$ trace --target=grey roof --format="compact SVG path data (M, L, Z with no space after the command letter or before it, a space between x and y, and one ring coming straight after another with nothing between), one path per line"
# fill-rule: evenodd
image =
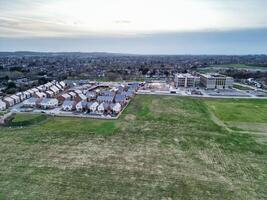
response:
M86 97L96 97L96 92L92 91L88 91L86 94Z
M72 106L76 103L74 101L66 100L63 102L63 106Z
M123 92L120 94L124 96L126 97L129 97L133 95L134 93L134 91L130 90L131 91Z
M124 87L122 86L118 86L117 89L118 89L117 92L120 93L124 91Z
M88 108L95 102L87 102L87 108Z
M114 97L115 96L98 96L97 99L97 101L109 101L109 102L113 101Z
M32 98L30 98L25 101L29 103L33 103L37 102L38 98L30 97Z
M124 95L116 95L115 98L116 103L117 102L121 102L126 100L126 96Z
M104 91L100 91L100 94L103 96L113 96L116 94L114 92L107 90L102 90Z
M105 102L104 104L103 102L103 105L104 109L108 109L110 106L110 104Z
M129 89L135 90L138 89L139 85L139 83L131 83L133 84L129 84Z
M44 103L45 104L51 101L54 101L56 99L52 98L44 98L41 102L42 105Z

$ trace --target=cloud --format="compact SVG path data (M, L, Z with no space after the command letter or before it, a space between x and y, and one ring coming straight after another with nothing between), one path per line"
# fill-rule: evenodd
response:
M9 1L5 0L1 0L0 15L0 37L12 36L13 37L48 37L59 36L63 37L93 35L104 36L113 35L122 36L128 35L137 36L151 33L174 32L194 32L206 30L216 30L220 31L267 27L267 13L265 9L267 6L267 1L261 0L157 0L57 0L15 0Z

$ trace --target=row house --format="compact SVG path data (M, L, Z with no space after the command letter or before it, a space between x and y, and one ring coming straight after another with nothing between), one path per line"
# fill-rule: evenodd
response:
M0 101L0 111L6 110L7 108L7 106L5 102L1 100Z
M43 92L37 92L33 94L33 97L43 99L41 98L45 98L48 96Z
M13 98L9 97L6 97L1 101L5 102L7 107L10 107L15 105L15 100Z
M63 102L67 100L71 100L72 98L69 94L65 93L61 95L56 98L61 102Z

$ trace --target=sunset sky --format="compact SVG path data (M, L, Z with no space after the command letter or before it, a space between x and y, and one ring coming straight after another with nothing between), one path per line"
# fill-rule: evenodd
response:
M157 54L234 54L267 53L267 1L263 0L11 0L0 0L0 51L28 50L37 51L102 51L128 53Z

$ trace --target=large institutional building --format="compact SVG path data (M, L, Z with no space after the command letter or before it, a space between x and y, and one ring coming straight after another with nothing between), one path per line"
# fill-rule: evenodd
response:
M208 89L220 89L231 88L233 86L234 80L232 77L228 77L220 74L200 74L200 81L202 85Z
M191 87L197 87L195 86L199 85L200 81L200 77L192 75L188 73L184 74L176 74L175 77L175 85L177 88L180 87L186 87L184 88Z

